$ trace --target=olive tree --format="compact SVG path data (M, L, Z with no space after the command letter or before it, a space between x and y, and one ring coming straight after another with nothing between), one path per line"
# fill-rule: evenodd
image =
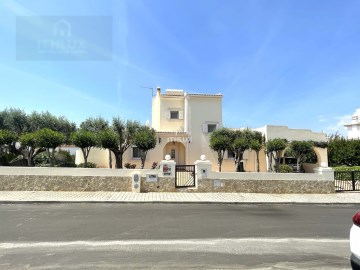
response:
M231 149L235 155L234 160L235 162L236 172L245 172L244 167L242 162L241 162L243 159L243 155L246 150L250 149L251 141L253 140L254 136L254 132L247 128L248 129L240 130L236 130L232 132L232 140Z
M147 126L141 126L138 131L134 134L133 143L135 145L142 151L140 151L141 165L141 169L143 169L145 164L146 158L148 151L156 147L156 134L155 130Z
M36 144L37 142L38 147L42 147L46 149L50 160L51 160L51 166L53 167L55 163L55 149L62 144L65 138L65 137L62 133L46 128L42 129L35 132ZM51 154L50 152L51 149Z
M102 117L100 116L96 117L90 117L83 121L80 125L80 129L96 133L96 134L100 134L103 131L107 129L109 129L109 122ZM108 150L109 156L108 161L109 159L109 168L112 168L112 157L111 153L113 152L109 149ZM101 146L101 142L99 141L98 140L99 146Z
M231 152L231 148L232 140L231 132L232 131L227 128L222 128L218 129L213 132L212 133L210 137L210 145L209 145L211 149L217 152L218 160L219 172L221 172L221 168L224 157L224 155L227 150Z
M84 160L84 167L87 167L88 158L91 148L97 145L98 145L98 141L96 133L94 132L89 131L85 130L78 130L72 134L71 139L75 146L79 147L81 150L83 154Z
M15 132L8 130L0 130L0 165L7 165L9 161L8 159L11 148L15 148L14 145L17 139L17 134L16 136Z
M297 172L300 172L300 163L304 162L307 156L311 154L313 150L313 145L311 142L305 141L292 141L290 144L291 149L293 154L297 161Z
M32 166L34 165L33 161L36 156L40 153L45 151L46 149L42 147L38 147L37 141L37 137L35 132L27 132L29 133L25 133L19 137L19 140L23 149L24 156L25 156L27 160L28 166Z
M284 151L287 146L287 140L285 139L276 138L266 142L265 146L267 155L269 160L269 170L271 171L273 170L272 163L274 159L275 161L275 171L277 172L279 171L280 159L282 151Z
M113 119L112 127L115 132L116 133L118 142L117 149L118 154L116 158L116 168L123 168L123 164L122 159L123 155L127 149L131 146L132 146L135 133L137 132L140 126L140 124L138 121L134 121L130 120L124 121L117 117Z

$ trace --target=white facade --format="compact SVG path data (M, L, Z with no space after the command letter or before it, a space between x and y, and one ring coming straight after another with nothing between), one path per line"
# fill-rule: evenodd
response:
M352 118L351 124L349 124L343 125L346 127L348 135L348 139L359 139L360 137L360 109L357 109Z

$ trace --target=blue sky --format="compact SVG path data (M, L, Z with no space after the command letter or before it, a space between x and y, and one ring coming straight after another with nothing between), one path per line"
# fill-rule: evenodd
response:
M27 112L47 110L56 115L63 115L78 123L90 116L102 116L110 120L113 116L144 122L151 117L151 90L139 86L179 89L195 93L223 93L223 124L228 127L246 127L256 128L268 124L310 129L329 133L342 132L341 124L348 120L359 106L360 64L360 1L356 0L224 0L144 0L115 1L105 0L15 0L1 0L0 5L0 108L15 107L23 109ZM80 32L100 42L97 46L98 52L111 58L100 61L74 59L61 61L36 59L28 60L19 59L17 55L21 41L17 37L32 39L34 32L22 33L16 26L17 16L31 16L37 18L80 16L106 16L111 18L111 25L81 27ZM110 37L112 42L111 47L102 48L100 41Z

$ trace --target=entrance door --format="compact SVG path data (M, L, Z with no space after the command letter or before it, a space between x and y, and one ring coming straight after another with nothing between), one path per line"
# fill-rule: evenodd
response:
M171 159L175 161L177 165L178 164L185 164L185 147L182 143L178 142L168 142L164 148L164 156L166 155L170 155Z

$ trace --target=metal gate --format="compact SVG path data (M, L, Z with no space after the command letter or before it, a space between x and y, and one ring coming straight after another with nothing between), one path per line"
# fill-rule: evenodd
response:
M334 171L335 185L335 190L338 191L360 191L360 171L336 171L335 173Z
M195 165L175 165L175 186L176 188L185 187L195 187Z

